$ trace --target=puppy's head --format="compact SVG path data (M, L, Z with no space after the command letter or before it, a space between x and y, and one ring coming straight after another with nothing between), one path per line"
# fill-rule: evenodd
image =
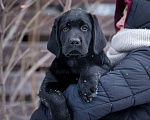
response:
M84 11L80 9L74 9L65 13L61 16L55 20L54 24L50 37L49 41L47 46L49 51L50 51L58 57L59 57L61 53L65 56L68 57L72 56L83 57L87 55L90 49L91 50L92 50L94 54L98 54L102 51L106 44L106 41L104 36L101 30L97 19L95 15L91 15L91 14Z

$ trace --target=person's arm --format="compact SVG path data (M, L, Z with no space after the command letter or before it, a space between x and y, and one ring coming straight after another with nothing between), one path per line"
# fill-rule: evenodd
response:
M109 114L101 119L99 120L149 120L150 118L150 103L146 104L144 104L136 106L133 106L124 110L119 111L112 113Z
M103 117L112 112L120 111L130 107L148 103L150 102L150 97L148 97L150 93L150 48L140 48L132 52L127 56L116 66L109 72L105 75L101 77L98 86L98 93L96 97L94 97L93 101L88 103L83 100L79 95L77 85L70 85L64 93L71 110L72 110L74 120L80 120L84 118L85 119L90 120L90 119L94 120L99 119Z

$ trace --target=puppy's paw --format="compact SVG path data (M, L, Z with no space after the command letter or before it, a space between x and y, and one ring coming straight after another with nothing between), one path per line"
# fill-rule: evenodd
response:
M69 110L67 106L65 97L64 97L62 92L58 90L54 89L50 89L48 93L47 98L40 98L42 103L43 103L50 109L51 113L50 113L52 117L52 120L71 120L71 116Z
M88 80L86 79L80 78L78 85L78 87L79 93L86 102L88 102L92 101L93 97L96 96L98 88L97 89L98 82L97 78L94 76L88 76Z

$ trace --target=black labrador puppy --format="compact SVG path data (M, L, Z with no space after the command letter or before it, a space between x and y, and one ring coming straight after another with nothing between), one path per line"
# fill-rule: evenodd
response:
M103 49L106 45L106 40L102 32L96 16L86 12L80 9L74 9L65 13L61 16L55 20L54 24L47 47L49 51L56 55L56 57L53 62L51 66L48 70L45 78L41 86L40 90L39 95L41 102L45 104L51 111L52 119L61 120L70 120L71 118L67 106L65 99L62 93L68 86L70 84L78 84L79 92L81 96L86 102L90 102L97 90L98 80L99 77L109 70L109 60L104 53Z

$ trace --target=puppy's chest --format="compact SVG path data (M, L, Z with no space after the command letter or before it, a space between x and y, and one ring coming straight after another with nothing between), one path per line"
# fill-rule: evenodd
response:
M71 83L75 83L75 85L78 81L80 76L80 74L84 66L82 62L82 65L79 61L75 60L77 61L73 60L75 61L69 60L71 61L67 61L67 66L69 67L64 67L64 69L60 71L62 72L60 76L60 79L63 80L69 81Z
M75 60L68 60L67 63L68 66L72 72L73 73L80 73L82 68L86 65L82 62L80 62L82 61L77 59Z

